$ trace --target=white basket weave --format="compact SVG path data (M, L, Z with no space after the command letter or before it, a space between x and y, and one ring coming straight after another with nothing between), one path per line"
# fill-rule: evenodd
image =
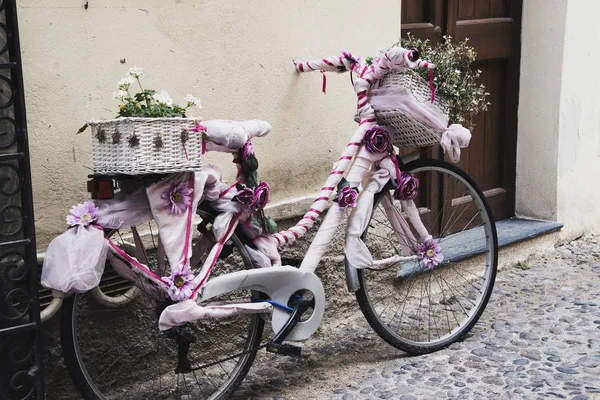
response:
M422 123L400 109L392 110L383 110L379 111L375 108L375 112L378 124L389 128L393 134L393 144L399 147L422 147L436 145L440 142L443 131L437 131ZM431 89L426 81L413 71L407 70L400 70L386 75L380 82L379 88L387 88L399 86L409 89L412 93L418 102L431 102ZM436 99L434 103L444 114L448 114L448 109Z
M202 137L200 132L189 132L201 120L193 118L120 118L111 120L95 120L88 122L92 132L93 169L95 174L110 175L122 174L131 175L162 174L166 173L183 172L199 170L201 166L202 144ZM187 136L185 143L186 156L182 141Z

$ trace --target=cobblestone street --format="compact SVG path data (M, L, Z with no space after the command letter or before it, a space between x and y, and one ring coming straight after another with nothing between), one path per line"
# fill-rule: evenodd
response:
M579 400L600 398L600 236L589 236L561 246L552 254L530 259L525 263L506 267L499 272L491 300L480 321L465 341L433 354L421 356L408 356L385 343L368 327L356 305L347 319L329 320L313 339L304 345L302 358L297 360L261 353L235 399L413 399L540 399L555 398Z

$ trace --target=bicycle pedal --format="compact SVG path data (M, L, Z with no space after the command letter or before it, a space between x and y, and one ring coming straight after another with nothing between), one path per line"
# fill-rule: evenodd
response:
M271 343L267 345L266 350L272 353L278 354L280 355L296 357L300 357L301 353L301 347L288 344Z

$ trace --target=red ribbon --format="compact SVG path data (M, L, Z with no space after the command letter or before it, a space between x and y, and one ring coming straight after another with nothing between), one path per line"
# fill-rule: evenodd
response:
M206 132L207 128L199 123L197 122L196 121L196 125L192 130L191 128L190 132ZM202 137L202 144L201 153L203 156L206 152L206 143L204 137ZM187 157L187 152L184 145L184 151L186 155L186 159Z
M435 99L435 93L434 76L433 69L429 69L429 81L432 95L431 102L432 103L434 103Z
M327 85L325 70L321 70L322 76L323 77L322 82L322 91L325 95L326 91L326 83Z
M389 155L395 167L397 181L399 186L401 177L401 172L399 166L395 153L393 153Z

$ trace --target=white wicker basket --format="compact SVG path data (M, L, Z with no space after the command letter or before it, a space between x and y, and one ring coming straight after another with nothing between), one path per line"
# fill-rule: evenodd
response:
M202 144L202 138L201 133L189 132L201 120L193 118L119 118L111 120L95 120L88 122L92 132L93 169L95 174L110 175L122 174L135 175L182 172L199 170L201 166Z
M375 109L375 112L378 124L389 128L393 134L393 144L399 147L422 147L436 145L440 142L443 131L437 131L422 123L400 109L392 110L379 110ZM388 88L396 86L400 86L410 90L418 102L431 102L431 90L427 82L414 72L409 70L402 70L387 74L380 82L379 88ZM448 109L436 99L434 103L444 114L448 114Z

